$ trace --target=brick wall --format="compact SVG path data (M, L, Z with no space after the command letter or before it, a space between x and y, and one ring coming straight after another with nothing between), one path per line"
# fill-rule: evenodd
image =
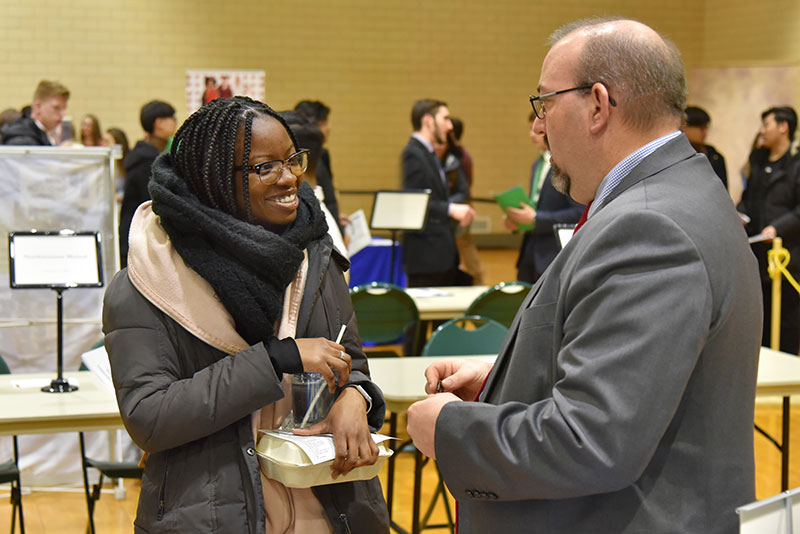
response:
M165 99L177 107L179 120L185 119L184 72L194 68L266 70L266 102L278 109L292 107L299 98L321 99L332 107L330 145L338 189L393 188L399 183L398 156L410 133L409 109L416 98L433 97L447 100L453 114L465 120L464 142L475 158L476 196L487 196L527 180L533 154L527 134L528 94L535 91L547 35L560 24L591 15L617 14L641 19L671 37L681 49L687 66L697 66L713 54L727 54L725 46L708 46L704 31L724 44L740 34L712 32L708 17L732 10L745 22L745 2L677 0L667 3L632 0L534 2L519 0L406 1L326 0L287 1L245 0L227 3L202 0L138 1L88 0L0 0L0 62L3 66L0 109L27 104L40 78L58 79L72 90L69 113L77 122L85 112L97 114L103 127L121 126L133 142L142 135L137 116L140 105L153 98ZM361 196L341 199L345 212L363 204ZM499 225L499 210L491 205L479 205L478 210L490 215ZM787 35L798 17L783 23ZM788 7L793 0L777 2Z

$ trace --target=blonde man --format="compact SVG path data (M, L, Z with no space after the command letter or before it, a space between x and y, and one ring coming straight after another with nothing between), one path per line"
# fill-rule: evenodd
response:
M62 122L66 111L70 92L63 84L54 81L42 80L38 85L34 93L31 113L29 117L23 116L16 120L5 125L2 130L2 144L9 145L28 145L51 146L59 144L54 134Z

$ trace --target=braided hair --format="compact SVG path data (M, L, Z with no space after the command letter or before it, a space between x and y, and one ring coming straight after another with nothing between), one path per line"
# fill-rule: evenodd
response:
M235 166L249 164L253 119L268 116L278 120L291 139L293 146L298 147L295 138L283 118L267 105L244 96L237 96L229 99L216 99L200 108L184 122L175 134L170 154L174 170L187 184L191 192L204 204L237 217L235 186ZM253 219L249 198L249 172L242 172L244 203L247 220ZM242 162L234 162L237 132L244 127L244 149Z

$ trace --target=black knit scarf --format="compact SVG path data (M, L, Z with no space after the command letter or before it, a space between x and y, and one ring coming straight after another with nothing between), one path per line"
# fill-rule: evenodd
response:
M311 242L324 236L327 231L327 224L316 197L309 186L304 182L298 190L299 204L296 219L279 235L258 225L240 220L229 214L201 203L190 191L185 181L175 174L168 154L163 154L154 162L149 188L153 210L161 219L161 224L169 236L174 247L187 265L208 281L234 320L237 332L251 345L270 339L274 334L274 326L280 318L285 289L295 277L304 257L303 251Z

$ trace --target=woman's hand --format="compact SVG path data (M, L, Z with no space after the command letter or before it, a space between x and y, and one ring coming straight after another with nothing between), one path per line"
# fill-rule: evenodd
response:
M328 383L328 388L331 393L335 392L336 386L336 378L334 374L334 370L338 372L338 385L342 386L347 383L352 366L352 358L344 352L343 346L325 338L301 338L295 340L303 364L304 372L314 371L321 373Z
M374 464L378 458L379 450L372 438L368 427L366 410L367 406L365 399L355 388L345 388L333 405L326 419L319 423L303 429L295 429L294 433L300 435L312 435L324 433L332 433L334 441L336 454L332 467L332 478L336 479L340 474L345 475L357 467Z

